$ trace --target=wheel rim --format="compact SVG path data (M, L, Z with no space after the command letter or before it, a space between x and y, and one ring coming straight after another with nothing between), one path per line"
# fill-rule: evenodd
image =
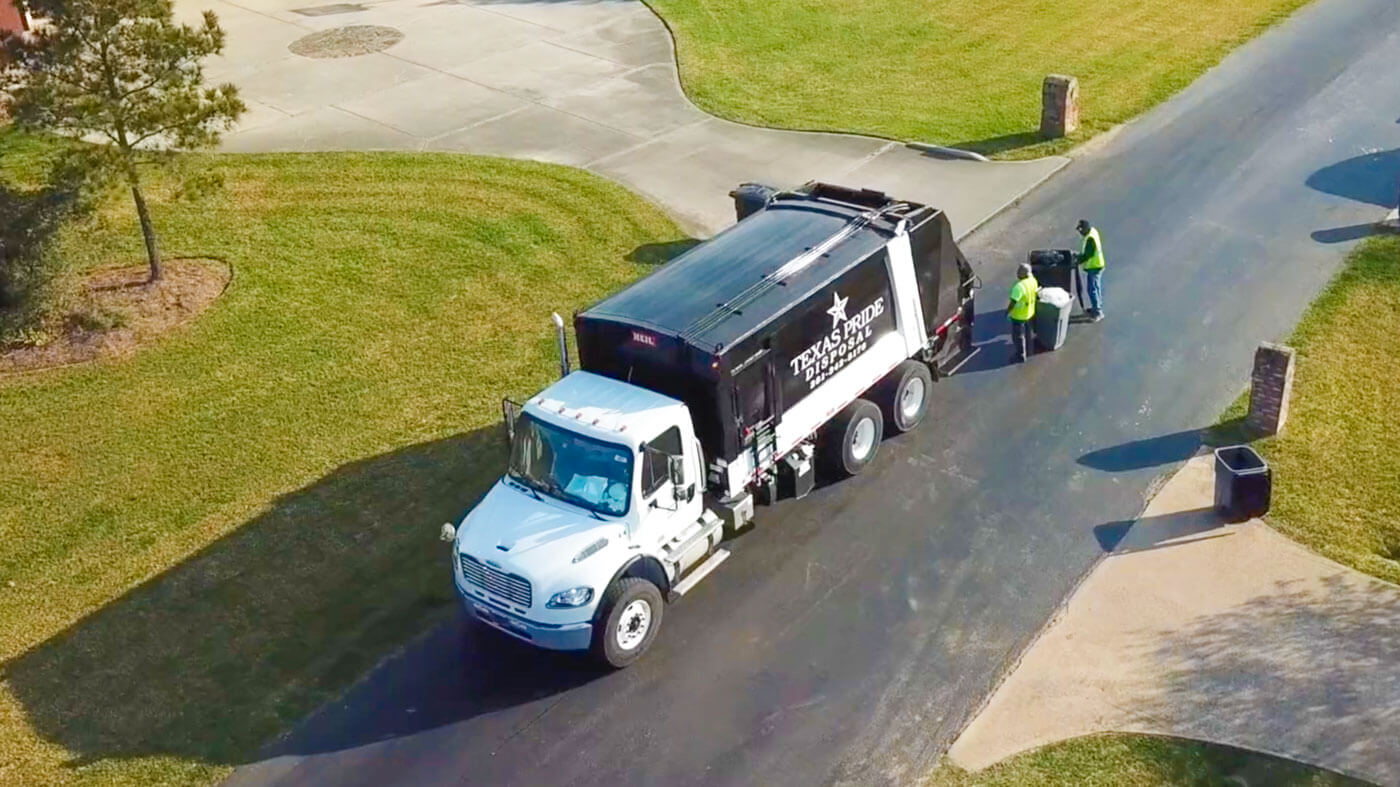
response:
M858 462L863 462L870 454L875 444L875 424L873 420L867 417L861 419L856 423L851 442L851 455Z
M649 631L652 620L652 612L650 604L643 599L636 599L627 605L619 618L615 634L617 645L624 650L633 650L643 641Z
M921 412L925 398L925 385L922 379L918 377L911 377L901 393L899 406L900 412L906 422L915 418Z

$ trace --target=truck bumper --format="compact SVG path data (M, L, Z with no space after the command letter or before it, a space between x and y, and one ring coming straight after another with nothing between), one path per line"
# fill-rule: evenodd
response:
M533 621L515 614L488 600L474 597L466 592L460 584L454 582L455 589L466 613L477 620L502 632L533 645L546 649L567 651L586 650L591 646L592 626L590 622L570 624L549 624Z

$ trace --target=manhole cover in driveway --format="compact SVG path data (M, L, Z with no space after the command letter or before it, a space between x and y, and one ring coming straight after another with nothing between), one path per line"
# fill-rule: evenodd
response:
M390 27L367 25L357 25L325 30L302 37L289 45L291 53L311 58L334 58L358 56L381 51L399 42L404 37L402 32Z

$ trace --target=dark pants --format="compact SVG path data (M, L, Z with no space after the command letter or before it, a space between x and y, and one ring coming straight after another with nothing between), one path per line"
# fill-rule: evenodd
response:
M1030 321L1019 321L1011 318L1012 354L1013 360L1024 360L1031 354L1032 330Z

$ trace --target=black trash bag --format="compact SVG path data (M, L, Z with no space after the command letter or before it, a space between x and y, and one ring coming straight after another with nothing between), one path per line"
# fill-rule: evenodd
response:
M1065 249L1053 249L1051 250L1033 250L1028 253L1028 260L1032 274L1042 287L1058 287L1072 294L1076 292L1074 281L1076 255L1072 251Z
M1066 249L1047 249L1043 250L1033 250L1028 253L1028 262L1033 268L1040 266L1046 267L1067 266L1072 265L1076 255L1070 250Z

